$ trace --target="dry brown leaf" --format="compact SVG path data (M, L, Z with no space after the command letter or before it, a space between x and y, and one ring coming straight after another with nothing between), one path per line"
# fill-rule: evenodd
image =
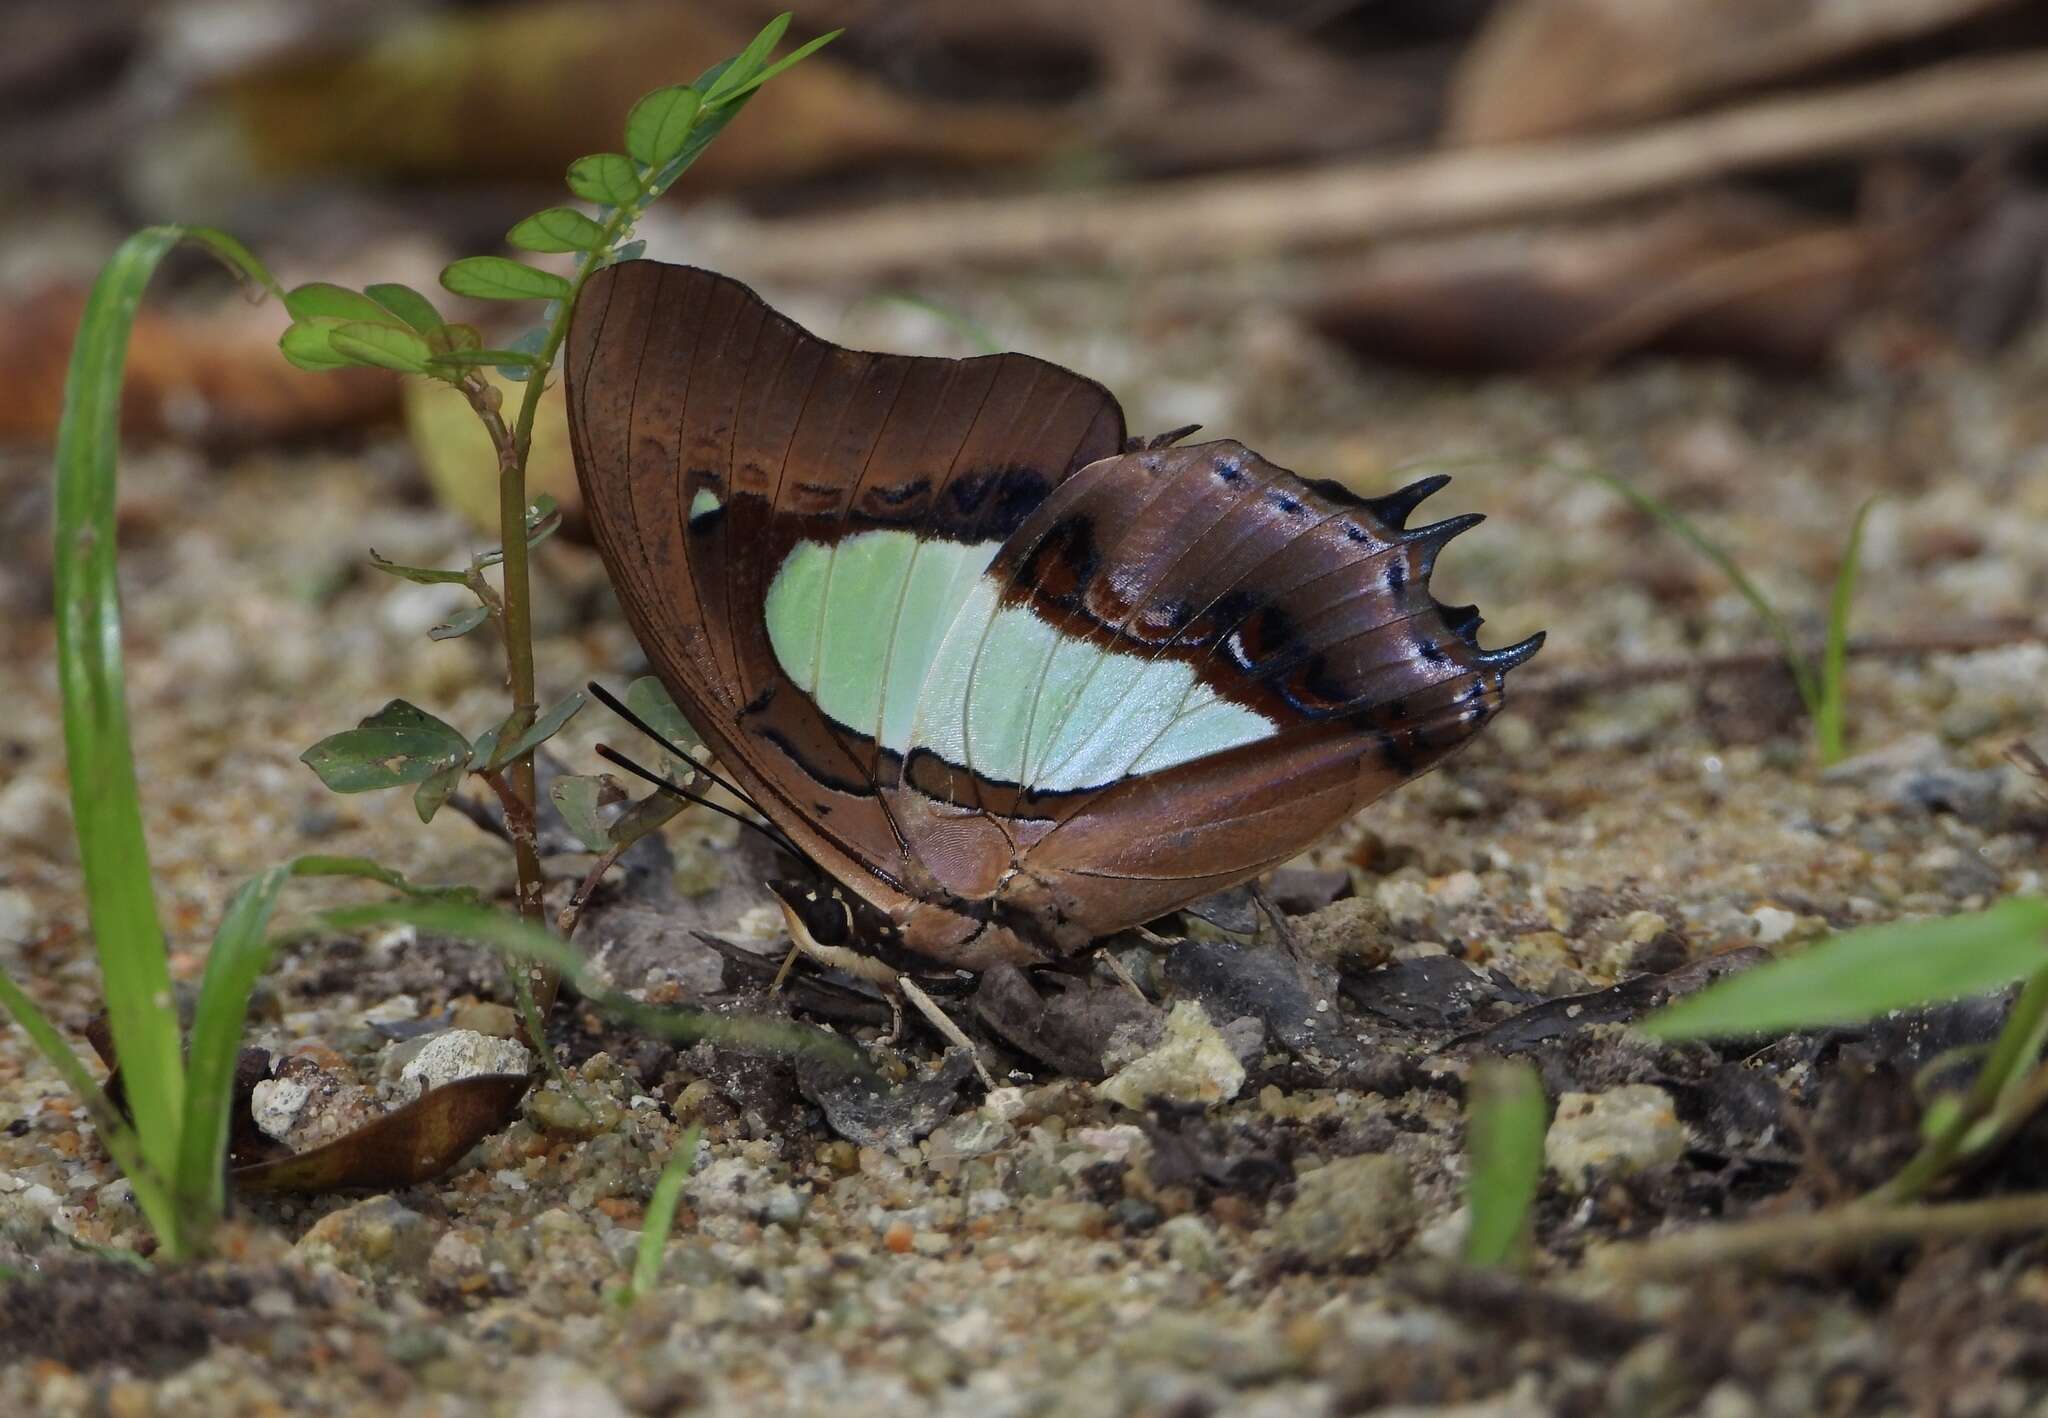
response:
M229 1176L238 1190L309 1192L362 1188L391 1189L431 1180L455 1164L475 1143L509 1123L530 1082L525 1075L492 1074L469 1077L433 1089L420 1098L328 1144L292 1156L233 1169Z
M616 149L631 102L652 89L687 80L744 47L750 35L706 15L700 7L637 0L598 7L572 0L538 2L429 16L387 32L376 43L347 53L324 50L274 58L217 84L259 169L288 175L343 170L416 178L557 177L576 156ZM906 97L832 60L829 50L775 79L775 101L757 105L708 148L689 179L698 189L784 180L883 159L979 164L1044 158L1069 135L1069 123L1036 109L929 102Z
M309 373L285 362L275 343L287 320L275 303L255 308L236 301L216 314L175 314L145 305L135 321L123 394L123 435L253 442L352 426L391 416L398 402L398 380L379 370ZM81 286L49 287L0 315L0 385L10 392L0 403L0 442L46 443L55 438L70 353L87 292Z

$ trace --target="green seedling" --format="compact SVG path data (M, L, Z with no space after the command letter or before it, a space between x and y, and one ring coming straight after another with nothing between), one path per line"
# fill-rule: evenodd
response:
M604 265L638 254L631 230L761 86L831 41L834 31L770 61L790 21L786 14L769 23L738 56L639 100L627 119L623 152L580 158L566 174L570 194L595 209L555 206L514 224L507 241L519 250L575 254L568 277L493 254L454 261L441 284L456 295L547 303L536 326L503 348L486 349L475 328L446 321L429 298L401 284L372 284L359 291L319 282L285 291L249 249L225 233L199 227L153 226L125 240L94 282L72 352L56 449L55 582L58 665L74 822L114 1048L122 1064L127 1114L114 1108L64 1037L16 982L0 976L0 1001L81 1098L156 1235L159 1256L176 1260L202 1251L226 1204L223 1154L231 1118L235 1062L252 988L271 958L270 922L285 881L300 875L355 875L411 891L400 875L370 863L317 856L267 870L236 893L215 935L189 1042L182 1040L145 838L126 706L114 525L121 392L133 322L144 289L165 255L182 242L204 247L260 293L278 296L294 321L280 342L284 357L306 369L375 368L448 382L466 395L498 453L501 546L456 569L405 567L371 555L373 568L408 580L465 584L479 603L431 632L449 640L491 624L503 637L512 704L501 721L472 736L401 700L308 750L308 762L339 792L411 785L421 819L431 819L467 775L478 775L500 799L516 862L522 945L557 941L542 927L532 754L583 705L573 693L542 714L535 679L528 551L560 524L552 504L527 498L526 466L538 402L585 280ZM530 978L545 1005L567 951L505 947L540 970L519 978L530 1033L537 1037L538 1010L523 996ZM437 900L452 916L424 918L489 939L503 916L457 900ZM526 387L510 420L477 370L491 365ZM699 1037L727 1037L723 1021L707 1018L688 1026ZM781 1038L771 1026L741 1034Z
M2048 1101L2048 1070L2040 1062L2048 1032L2048 900L2020 896L1979 912L1928 921L1891 923L1838 934L1800 954L1735 975L1653 1015L1639 1027L1661 1040L1756 1037L1795 1030L1858 1024L1895 1010L1943 1003L2025 982L2013 1009L1967 1090L1935 1097L1923 1112L1923 1145L1902 1171L1873 1194L1872 1200L1897 1203L1915 1200L1963 1166L1990 1156Z
M685 1132L659 1177L646 1210L634 1268L625 1299L630 1303L652 1292L658 1283L663 1258L673 1227L683 1188L694 1169L701 1140L701 1125L692 1125Z
M1574 466L1564 469L1613 490L1713 563L1756 611L1779 647L1814 732L1816 755L1822 766L1831 766L1846 757L1846 705L1844 684L1850 623L1866 519L1877 498L1866 500L1855 513L1833 588L1824 644L1818 662L1796 633L1789 619L1727 550L1671 505L1628 481L1600 468Z
M1477 1267L1526 1267L1531 1241L1532 1210L1543 1171L1548 1108L1538 1076L1527 1064L1485 1059L1475 1066L1467 1086L1466 1143L1469 1168L1466 1193L1469 1220L1463 1247L1463 1261Z

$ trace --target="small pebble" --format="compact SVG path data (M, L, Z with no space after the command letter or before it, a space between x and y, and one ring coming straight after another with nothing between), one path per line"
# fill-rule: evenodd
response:
M1283 1248L1301 1253L1313 1262L1325 1264L1351 1258L1384 1259L1399 1251L1413 1233L1419 1217L1408 1170L1400 1159L1388 1154L1369 1154L1336 1160L1297 1179L1295 1199L1273 1228L1276 1242Z
M1677 1116L1669 1094L1654 1085L1636 1084L1597 1093L1564 1093L1545 1139L1546 1162L1569 1190L1586 1191L1598 1177L1633 1173L1677 1162L1688 1145L1687 1131Z

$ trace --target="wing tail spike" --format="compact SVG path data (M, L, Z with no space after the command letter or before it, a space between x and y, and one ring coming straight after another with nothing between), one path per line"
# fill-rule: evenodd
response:
M1519 642L1489 651L1482 651L1476 657L1479 663L1494 671L1503 673L1520 665L1535 655L1547 639L1547 632L1540 631Z
M1452 481L1448 474L1435 474L1418 480L1392 492L1363 500L1365 507L1395 531L1405 531L1406 520L1421 503Z
M1417 570L1420 577L1426 580L1433 568L1436 559L1445 543L1485 521L1484 514L1466 513L1418 528L1404 531L1401 538L1404 543L1418 547Z

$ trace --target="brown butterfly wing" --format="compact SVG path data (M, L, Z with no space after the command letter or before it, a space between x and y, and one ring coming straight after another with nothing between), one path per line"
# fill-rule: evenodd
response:
M1359 498L1335 484L1309 484L1231 441L1126 454L1086 469L1048 498L1008 541L986 575L1000 582L1002 602L1108 652L1187 665L1201 694L1261 715L1272 730L1252 743L1096 783L1051 785L1061 765L1041 761L1021 784L989 783L924 753L909 758L902 797L931 805L899 804L898 816L942 836L961 880L1000 881L986 914L1000 928L959 955L1005 957L1020 922L1058 949L1141 922L1282 863L1372 800L1443 759L1498 711L1505 671L1534 653L1542 637L1489 653L1476 644L1477 613L1440 606L1426 587L1439 548L1476 517L1406 530L1406 514L1441 478L1376 501ZM1102 716L1131 718L1149 706L1129 702ZM933 855L914 830L913 846Z
M572 323L565 360L571 435L587 517L629 622L663 682L737 782L815 862L885 911L902 914L918 895L902 834L877 790L897 772L871 738L833 723L784 675L770 644L763 610L769 583L799 541L830 543L869 527L892 527L970 542L1002 538L1071 472L1123 448L1122 411L1103 387L1045 362L1015 354L960 360L873 354L842 349L807 333L734 280L698 269L638 260L602 270L588 281Z

